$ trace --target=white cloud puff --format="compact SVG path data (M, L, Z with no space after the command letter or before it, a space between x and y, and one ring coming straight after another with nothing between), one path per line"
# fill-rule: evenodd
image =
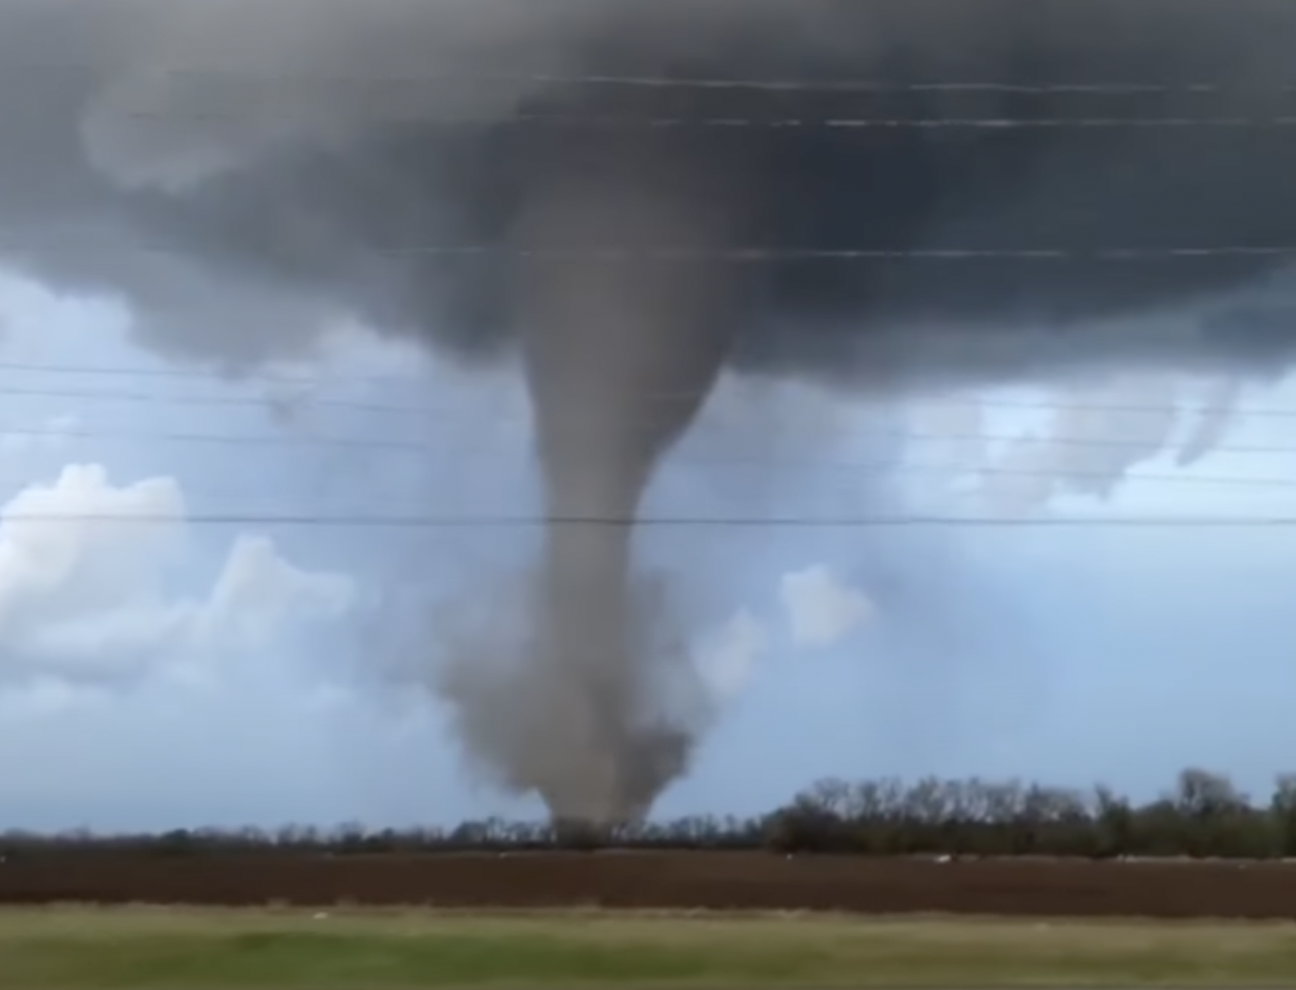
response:
M699 673L715 697L723 701L738 695L750 679L756 664L771 646L771 638L767 627L749 612L744 610L739 612L727 623L704 642L698 656Z
M104 468L96 465L67 466L54 482L29 486L0 509L0 683L55 678L73 683L110 685L137 680L169 665L181 666L207 654L263 648L281 633L308 623L342 616L354 600L353 582L343 575L307 572L286 561L269 538L244 534L236 538L212 587L196 596L179 591L192 533L182 489L172 478L154 478L123 486L114 485Z
M873 606L868 596L844 582L828 567L820 565L787 574L781 580L780 598L788 620L794 642L797 646L821 649L836 645L865 623L873 613Z

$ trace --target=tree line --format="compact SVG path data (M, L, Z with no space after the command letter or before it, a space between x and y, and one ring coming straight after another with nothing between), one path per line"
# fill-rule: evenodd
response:
M781 853L827 853L884 856L1196 857L1263 859L1296 856L1296 775L1280 776L1268 798L1259 802L1240 792L1226 776L1190 768L1158 799L1138 804L1102 786L1086 791L1014 782L924 779L913 784L894 779L855 782L823 779L772 813L749 818L702 816L605 828L578 823L514 822L493 818L445 828L373 829L354 822L329 829L310 827L176 830L159 834L103 835L84 830L58 834L8 832L0 836L1 856L140 854L168 856L246 854L358 855L620 849L663 850L768 850Z

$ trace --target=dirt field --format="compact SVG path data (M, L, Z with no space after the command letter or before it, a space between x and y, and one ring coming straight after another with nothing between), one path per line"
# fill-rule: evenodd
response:
M473 908L524 908L588 906L652 909L808 909L882 913L937 912L1011 915L1296 918L1296 864L1226 863L1100 863L1020 860L951 863L735 853L616 853L397 857L178 857L76 856L8 861L0 865L0 903L27 904L53 902L114 903L128 902L245 905L279 901L306 906L338 903L428 905Z

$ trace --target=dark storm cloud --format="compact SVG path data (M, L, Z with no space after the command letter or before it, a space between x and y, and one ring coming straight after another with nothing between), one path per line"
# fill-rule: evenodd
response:
M1296 9L1275 0L1067 0L823 0L646 4L637 0L438 0L434 2L105 4L50 0L6 5L0 37L0 221L12 256L58 280L125 291L158 317L155 344L244 356L304 342L319 308L358 310L383 329L432 335L459 353L489 351L516 331L516 266L498 258L444 258L418 249L457 244L515 245L524 205L551 183L617 180L627 190L672 181L678 200L726 213L722 245L821 249L1266 247L1296 241L1296 131L1290 128L792 129L585 127L509 122L515 113L627 118L1151 118L1275 116L1296 108L1282 92ZM1163 363L1285 358L1296 344L1283 326L1252 337L1187 324L1175 335L1092 335L1072 328L1082 318L1172 302L1241 284L1276 263L1256 256L1132 261L846 260L715 266L739 291L738 361L775 370L842 372L845 358L866 378L965 368L969 375L1018 374L1055 361L1130 358ZM999 82L1019 86L1100 82L1166 84L1168 91L1121 95L1067 92L870 92L561 84L526 78L544 74L700 78ZM215 272L235 276L259 303L216 322L203 295ZM548 246L580 246L581 233L550 228L541 232ZM1184 93L1180 85L1221 82L1224 93ZM481 124L446 126L444 118L476 117ZM438 78L456 70L492 81Z

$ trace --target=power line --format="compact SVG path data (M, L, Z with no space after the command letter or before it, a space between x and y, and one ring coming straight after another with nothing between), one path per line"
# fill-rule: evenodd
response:
M92 388L63 388L16 386L0 384L0 398L51 398L196 407L271 409L277 404L275 397L168 395L156 392L104 391ZM1046 400L953 399L931 398L931 403L937 406L1067 413L1136 414L1162 415L1176 411L1173 405L1051 402ZM429 425L455 415L454 409L433 406L323 398L307 395L285 400L290 405L298 403L304 412L321 409L410 417ZM907 431L848 430L832 434L838 437L867 436L900 439L1013 441L1020 435L956 434L918 434ZM655 403L692 402L711 394L700 390L647 391L634 394L635 401ZM53 427L35 428L0 426L0 433L54 437L71 435L93 437L97 433ZM0 372L17 368L31 372L97 374L90 366L74 367L0 364ZM1249 419L1296 420L1296 409L1263 409L1240 409L1236 413ZM144 369L146 374L166 378L209 378L207 373L181 369ZM1223 444L1215 449L1257 453L1296 453L1296 447L1270 446L1240 447ZM1126 446L1138 446L1137 441L1058 437L1049 438L1055 442ZM530 423L530 416L502 416L493 412L492 423ZM392 377L352 378L357 384L384 384L398 380ZM134 374L129 368L114 367L103 372L116 377ZM645 415L640 421L646 428L656 426L656 420ZM249 375L247 381L281 381ZM300 379L299 384L312 384L312 380Z
M290 74L244 70L172 66L148 66L143 71L182 80L208 81L236 79L265 85L291 83L346 86L365 88L460 82L517 85L607 87L611 88L823 93L827 94L970 93L1014 95L1085 95L1123 97L1167 95L1208 95L1284 93L1296 92L1296 83L1267 83L1214 81L1146 82L1115 80L1027 83L977 79L904 81L867 78L836 79L803 77L762 78L746 77L707 77L676 75L579 74L543 72L495 72L458 68L416 73L385 73L380 71L360 76L335 73L294 72ZM29 64L6 69L42 73L92 72L94 67L51 63Z
M155 432L73 427L0 427L0 438L43 440L120 440L142 443L208 444L276 448L331 448L404 452L429 457L445 452L464 457L464 451L440 451L436 445L420 440L397 440L375 436L268 435L212 432ZM854 429L826 432L817 427L812 431L818 441L859 442L878 440L923 443L1021 443L1102 450L1144 450L1147 442L1119 438L984 432L940 433L901 429ZM766 464L770 466L831 467L835 462L818 462L807 459L774 457L765 452L759 456L694 456L672 455L673 462L699 466L729 464ZM1241 444L1222 442L1212 446L1212 452L1257 455L1296 455L1296 446L1275 444ZM491 452L481 444L480 430L472 430L477 443L467 456L475 459ZM656 428L650 421L643 421L644 428ZM519 420L505 420L501 422L521 425ZM766 446L767 450L777 446L777 439ZM429 425L449 425L443 422Z
M1090 249L1055 247L1004 249L950 248L910 249L878 248L774 248L757 246L721 249L674 247L638 248L619 246L579 248L507 247L492 245L416 245L379 247L380 254L472 256L498 256L540 260L611 261L719 261L739 263L834 260L873 261L881 260L954 261L1010 260L1051 262L1094 261L1131 262L1211 258L1296 257L1295 246L1224 245L1152 248L1104 247Z
M891 477L902 477L908 474L943 474L972 478L992 478L1051 479L1061 483L1080 480L1117 481L1126 479L1133 469L1075 469L1059 467L1047 470L1038 469L948 464L894 463L806 462L783 465L757 460L749 463L756 467L795 467L803 469L854 471ZM1134 476L1137 480L1159 484L1264 489L1296 490L1296 480L1288 478L1139 473ZM701 462L685 460L681 463L701 466L723 464L715 461Z
M32 362L0 361L0 372L9 371L63 375L100 375L108 377L124 377L209 380L213 378L244 382L257 382L293 386L314 386L321 383L321 378L304 375L292 375L248 369L235 372L205 368L188 368L118 365L75 365ZM350 375L343 379L328 379L343 384L388 384L409 380L408 375Z
M209 369L119 365L77 365L0 361L0 372L68 376L138 377L146 379L220 381L313 388L324 386L390 386L422 382L407 375L385 374L314 377L249 370L228 378ZM0 396L91 399L107 401L152 402L202 406L241 406L265 409L276 405L277 397L219 396L171 396L158 393L101 392L89 389L53 389L6 385L0 383ZM1011 400L991 398L949 398L943 395L922 395L920 399L941 406L1049 412L1163 414L1172 410L1165 404L1055 402L1047 400ZM444 414L444 410L421 405L321 398L312 393L285 398L289 404L299 403L304 409L322 408L426 418ZM635 393L636 401L662 402L692 402L713 392L696 390L654 390ZM1296 408L1246 408L1238 414L1251 419L1296 419Z
M771 472L788 471L820 471L893 478L915 475L946 475L956 478L1001 478L1048 479L1063 483L1086 480L1111 481L1128 476L1132 468L1119 470L1057 467L1050 469L1019 468L946 462L925 463L900 460L861 461L760 456L701 456L675 455L670 460L676 465L695 468L767 470ZM226 444L240 447L348 449L368 454L396 452L431 459L443 454L459 461L487 459L492 452L479 446L470 452L440 451L428 444L375 438L297 437L269 437L192 433L144 434L129 432L18 431L0 431L0 436L38 435L55 438L122 439L137 442L165 442ZM1190 474L1138 473L1137 480L1166 485L1296 491L1296 479L1276 477L1219 476ZM1144 443L1087 441L1077 438L1075 445L1093 449L1145 449ZM948 440L945 436L896 433L882 438ZM1020 440L1019 437L992 437L976 435L966 439L983 442ZM1261 453L1296 454L1296 448L1257 449ZM570 459L575 466L588 460L578 457ZM1047 447L1052 441L1041 441Z
M504 529L579 526L618 528L674 528L841 529L935 527L966 527L1005 529L1066 528L1213 529L1296 528L1296 516L1216 517L969 517L925 515L816 517L808 516L744 517L645 516L641 518L569 515L433 515L213 513L187 516L157 513L89 513L25 512L4 515L3 523L65 523L178 524L208 526L241 525L375 529Z
M766 130L1003 130L1071 129L1092 130L1163 129L1287 129L1296 127L1296 116L1134 117L842 117L658 116L654 117L617 114L514 113L509 115L440 117L410 114L390 114L382 118L448 128L514 126L541 126L557 128L678 130L685 129ZM127 119L165 121L235 120L253 118L258 120L291 122L298 115L287 113L265 113L133 111L121 114Z
M1283 93L1296 92L1296 83L1259 86L1218 82L1146 83L1111 81L1031 84L984 80L906 82L872 79L740 78L590 74L538 74L520 75L473 73L454 73L426 80L469 79L490 82L525 83L540 85L665 89L878 94L969 93L1013 95L1085 95L1125 97L1163 95L1223 95L1233 93L1259 94L1268 92ZM419 81L418 77L375 77L371 82ZM319 77L326 81L342 81L341 77ZM176 74L190 75L182 70Z
M594 246L574 248L511 246L500 244L431 244L423 245L374 245L364 250L377 256L428 256L553 261L625 262L720 262L732 264L755 264L826 261L882 261L895 260L937 262L1013 261L1138 263L1226 258L1296 258L1295 245L1192 245L1161 247L1121 247L1071 248L1054 246L1031 248L929 248L925 249L774 247L753 246L725 248ZM99 246L109 250L181 255L183 249L175 245L142 242L128 243L116 242ZM33 250L60 246L58 241L47 238L16 240L0 238L0 247L9 250ZM81 232L69 249L82 250L95 246L92 231Z

